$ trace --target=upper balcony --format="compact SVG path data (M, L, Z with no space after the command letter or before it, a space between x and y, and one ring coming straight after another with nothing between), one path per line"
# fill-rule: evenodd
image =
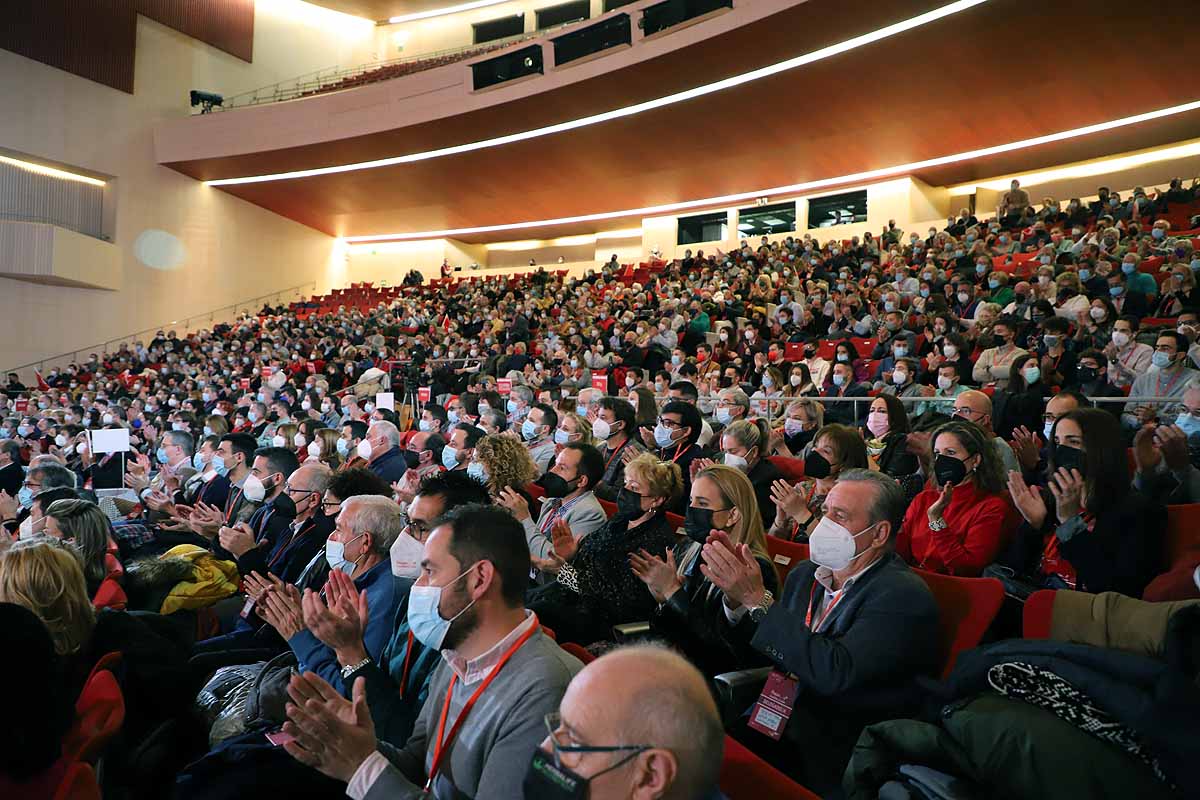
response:
M477 92L472 69L495 53L345 90L167 122L154 131L159 162L200 180L224 180L350 165L409 156L398 163L219 187L231 193L335 236L432 232L604 214L614 226L637 220L654 207L809 182L852 183L872 171L917 164L905 172L935 186L1191 138L1200 133L1200 110L1191 107L1157 117L945 162L919 163L1179 106L1197 99L1187 47L1169 45L1154 35L1168 19L1187 20L1195 9L1192 0L1164 0L1150 8L1122 2L1096 15L1094 4L1079 0L1036 6L1007 0L747 0L647 38L637 24L646 9L662 0L641 0L603 15L508 47L540 47L544 72ZM622 14L631 17L631 43L561 66L555 64L553 39ZM525 229L520 237L557 236L596 230L594 218ZM1147 49L1155 57L1141 70L1119 55ZM797 58L786 70L770 67ZM954 13L921 17L940 8Z

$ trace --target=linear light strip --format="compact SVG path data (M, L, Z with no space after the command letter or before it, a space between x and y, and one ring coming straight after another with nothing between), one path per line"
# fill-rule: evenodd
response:
M735 87L808 64L835 56L930 23L982 4L990 0L958 0L950 4L917 16L818 50L726 79L637 104L535 129L429 151L363 162L279 173L205 181L207 186L222 186L295 179L406 164L494 147L560 133L634 115L665 106L679 103Z
M405 15L395 16L388 19L388 24L397 24L457 13L464 11L473 10L511 1L511 0L478 0L453 6Z
M1200 100L1110 121L1008 143L920 161L813 181L722 196L633 209L526 222L445 230L343 237L349 243L441 238L451 236L507 231L635 216L653 216L698 207L732 204L764 196L797 194L836 185L865 182L915 171L1014 151L1093 134L1200 109Z
M101 187L105 185L105 181L39 164L4 156L0 156L0 163L9 164L24 170L52 177L79 182Z

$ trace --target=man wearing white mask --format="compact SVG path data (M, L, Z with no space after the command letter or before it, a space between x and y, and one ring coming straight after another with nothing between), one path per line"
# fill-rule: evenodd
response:
M543 632L536 617L523 606L530 557L523 530L507 511L494 506L472 504L455 509L441 519L424 544L420 576L410 592L407 619L415 639L443 656L430 681L428 694L410 738L400 747L379 738L368 705L366 680L355 680L352 702L330 691L311 673L292 677L289 689L297 705L289 705L285 732L297 738L283 747L299 760L348 785L346 792L352 798L428 797L438 800L466 797L520 798L529 762L545 734L545 715L556 710L568 684L582 666Z
M607 396L600 399L596 418L593 423L593 437L598 442L605 465L605 470L600 482L595 489L598 498L614 502L624 483L624 463L644 450L633 435L636 429L636 414L631 404L623 398Z
M894 553L894 539L906 506L898 483L882 473L857 469L843 472L825 500L822 521L810 532L810 559L791 571L778 600L765 590L753 553L744 545L735 548L723 534L703 547L704 573L725 593L726 615L735 632L774 664L764 694L752 708L747 727L736 725L733 734L816 793L835 791L861 728L874 722L907 716L919 701L918 677L935 673L939 660L939 613L929 587ZM762 703L789 696L783 713L771 714Z
M427 403L422 410L418 425L419 430L423 432L440 434L444 437L449 426L447 411L435 403Z
M400 446L400 433L395 425L387 421L372 422L367 431L367 436L358 443L356 450L357 455L369 463L369 468L389 485L401 480L409 465Z

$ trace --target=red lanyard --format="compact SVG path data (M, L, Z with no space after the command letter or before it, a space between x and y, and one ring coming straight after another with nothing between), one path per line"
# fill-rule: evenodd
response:
M280 559L290 546L294 543L296 539L306 534L310 528L315 525L315 521L309 518L300 530L294 532L286 544L277 551L275 555L268 564L268 568L272 567Z
M819 584L815 579L810 592L810 602L806 613L805 624L811 631L818 632L837 604L841 600L845 593L845 588L839 591L835 592L833 598L817 622L813 627L812 620L813 610L816 597L816 591Z
M409 673L410 662L414 646L414 634L411 629L408 634L407 641L406 652L400 686L400 698L403 699Z
M612 462L617 456L625 446L626 442L619 447L615 449L608 459L605 464L604 473L601 474L606 474Z
M675 456L671 459L672 463L676 463L683 453L683 447L684 443L680 442L677 446Z
M496 677L507 662L516 652L540 627L534 614L531 626L501 657L496 665L468 700L450 730L448 735L443 739L444 732L457 674L452 674L445 697L438 728L433 761L425 787L426 794L430 791L445 754L454 740L462 724L481 695Z

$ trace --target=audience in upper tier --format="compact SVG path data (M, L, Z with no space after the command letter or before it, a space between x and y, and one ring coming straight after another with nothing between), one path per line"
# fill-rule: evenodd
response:
M627 273L615 259L575 280L547 272L406 284L326 314L316 299L192 333L159 335L0 388L0 607L11 648L29 661L29 689L59 701L5 751L0 793L33 797L74 759L70 701L93 701L92 668L112 668L126 707L122 735L108 744L105 780L130 796L220 798L267 790L294 798L555 797L717 799L723 727L786 774L821 792L836 793L852 752L875 741L877 723L919 713L934 702L925 679L948 667L942 582L996 576L1014 607L994 620L992 638L1016 637L1016 605L1041 588L1160 599L1200 598L1200 552L1189 516L1200 501L1200 255L1175 224L1198 200L1196 187L1037 205L1015 181L990 221L964 211L925 233L888 229L839 242L785 235ZM1090 684L1100 714L1177 786L1180 773L1139 718L1105 706L1112 693ZM98 430L127 432L131 449L110 452ZM585 668L554 641L582 646L601 659ZM668 646L617 646L644 637Z

